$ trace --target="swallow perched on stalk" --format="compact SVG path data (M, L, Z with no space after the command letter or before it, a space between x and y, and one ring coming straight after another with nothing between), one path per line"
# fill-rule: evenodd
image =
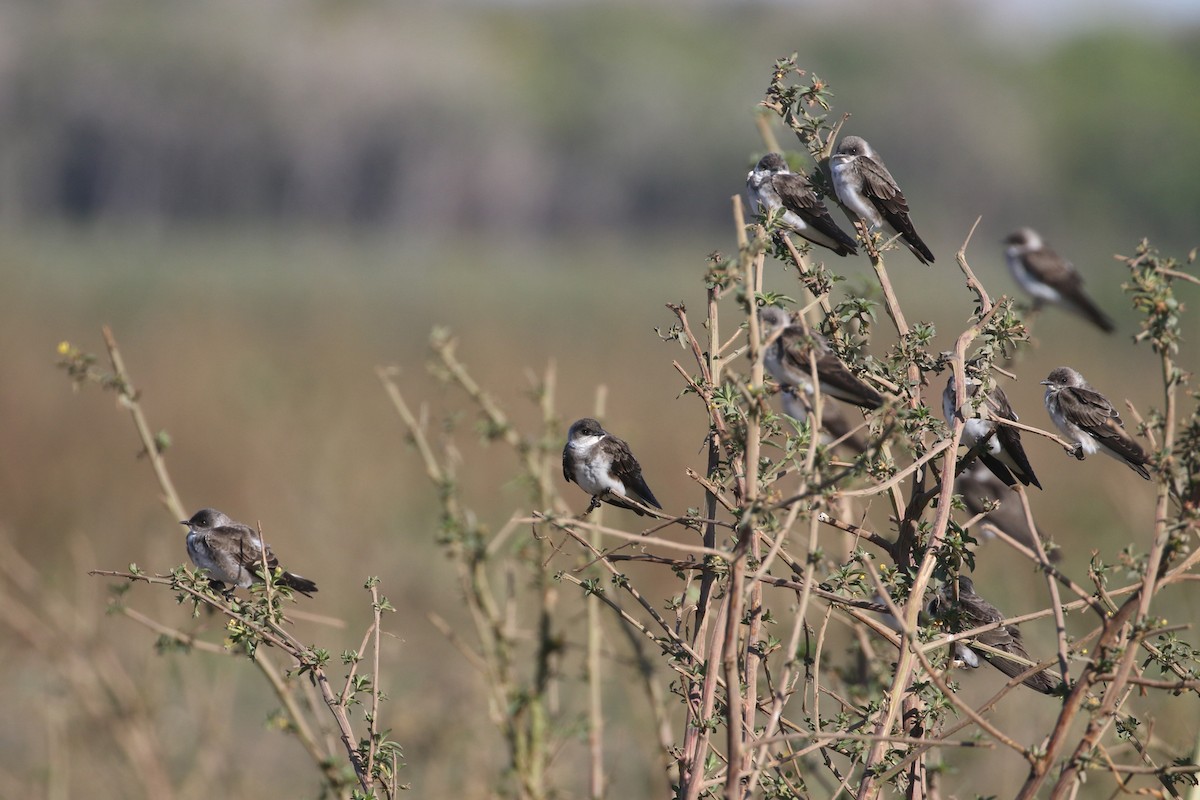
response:
M747 189L751 198L765 214L782 210L782 222L789 229L808 241L831 250L840 256L857 254L856 241L835 224L824 203L816 194L805 176L791 172L784 157L779 153L767 153L747 175Z
M1060 367L1053 370L1041 384L1047 386L1044 400L1049 416L1066 438L1075 444L1075 457L1081 460L1087 455L1101 452L1125 464L1146 480L1152 478L1146 467L1150 460L1148 454L1125 428L1116 409L1110 401L1091 386L1078 371L1068 367Z
M980 382L973 378L967 378L967 402L962 409L966 422L962 436L962 443L972 448L987 438L987 444L979 459L1002 481L1011 488L1017 482L1042 488L1030 464L1021 442L1019 429L996 422L996 418L1018 421L1018 418L1002 388L996 384L978 404L978 416L970 415L974 406L973 399L979 396ZM952 372L943 393L943 411L947 424L953 425L956 409L956 380Z
M605 431L597 420L584 417L571 425L562 457L563 475L568 482L575 482L593 497L593 508L602 500L618 507L629 509L641 516L645 513L636 503L658 509L662 508L644 479L641 467L625 441Z
M933 254L917 233L910 217L908 203L902 191L878 155L865 140L857 136L846 136L840 141L836 151L830 158L830 170L836 195L841 204L855 217L871 228L880 228L892 235L898 235L918 260L925 264L934 263Z
M882 396L853 373L830 348L824 337L814 331L806 332L801 326L792 324L789 316L783 309L767 305L758 311L763 328L762 335L768 337L778 331L779 335L772 341L764 355L764 366L782 386L799 386L809 381L817 381L822 393L869 410L881 408L884 401ZM811 373L810 352L815 357L816 373Z
M181 521L188 529L186 544L189 556L196 567L207 571L211 579L221 586L248 588L254 583L264 583L264 568L274 574L280 567L277 558L255 529L235 521L217 509L205 508L196 512L190 519ZM317 591L317 586L313 581L283 570L275 581L308 596Z

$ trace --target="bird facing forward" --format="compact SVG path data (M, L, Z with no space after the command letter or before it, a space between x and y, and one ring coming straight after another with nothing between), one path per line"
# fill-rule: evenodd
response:
M563 474L567 481L576 483L593 497L593 504L588 510L595 507L602 501L631 510L641 516L646 512L636 504L658 509L662 508L644 479L640 465L625 441L605 431L597 420L584 417L571 425L562 458Z
M207 571L211 579L222 586L248 588L254 583L262 583L264 568L273 574L280 567L277 558L255 529L235 521L217 509L205 508L196 512L190 519L181 521L188 529L186 544L189 556L196 567ZM283 570L276 582L309 596L317 591L317 586L313 581Z

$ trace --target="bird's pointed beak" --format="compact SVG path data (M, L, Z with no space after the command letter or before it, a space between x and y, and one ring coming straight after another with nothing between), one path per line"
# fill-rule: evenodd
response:
M181 519L180 524L185 525L189 525L190 520L182 520Z
M1048 385L1046 386L1052 385L1050 381L1048 380L1044 380L1039 383L1042 385Z

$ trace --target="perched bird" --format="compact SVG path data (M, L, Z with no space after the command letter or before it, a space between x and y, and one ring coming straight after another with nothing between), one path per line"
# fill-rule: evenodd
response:
M931 604L931 611L951 632L958 633L1001 621L1006 618L997 608L976 594L971 579L960 575L958 579L958 597L955 601L952 585L947 584L941 588ZM981 648L974 652L1010 678L1028 671L1036 662L1030 658L1024 647L1021 632L1017 626L1008 624L975 635L974 642L1014 656L1030 663L1014 660ZM1043 670L1024 679L1023 684L1044 694L1053 694L1062 683ZM969 665L973 666L978 662L956 647L956 654Z
M994 417L1015 421L1019 419L1013 410L1005 393L999 385L995 385L978 404L977 416L971 415L976 405L971 401L979 395L980 381L967 377L967 401L962 410L966 421L961 442L970 448L991 436L979 458L1002 482L1011 487L1017 482L1042 488L1028 460L1017 428L995 422ZM956 409L956 381L952 372L943 393L943 411L947 424L952 425Z
M189 519L180 522L189 528L186 538L187 551L196 567L206 570L217 584L248 589L254 582L263 583L264 566L273 573L279 566L278 560L256 530L246 525L236 522L220 511L205 507L197 512ZM309 596L317 591L317 585L312 581L295 574L283 571L277 582Z
M910 218L908 204L901 190L879 156L864 139L856 136L847 136L842 139L830 160L830 168L836 196L843 206L856 217L873 228L881 228L893 235L899 234L906 245L922 264L934 263L934 255L917 234Z
M979 658L964 642L954 642L953 647L953 654L956 667L973 669L979 666ZM918 618L918 624L927 625L931 618L937 618L942 603L939 593L935 593L925 604ZM880 614L880 620L888 627L898 633L904 634L904 627L896 617L889 611ZM886 600L877 591L873 599L874 604L887 608Z
M980 462L975 462L956 477L954 491L961 496L969 512L973 515L984 515L980 522L985 535L991 535L989 528L996 528L1029 547L1034 549L1035 537L1029 527L1025 514L1017 494ZM1050 549L1047 554L1050 561L1056 561L1062 556L1057 549Z
M1118 412L1109 400L1090 386L1079 372L1069 367L1060 367L1053 370L1041 384L1046 385L1045 404L1051 419L1067 439L1075 443L1075 457L1081 460L1087 455L1102 452L1124 463L1148 481L1151 477L1146 465L1150 459L1144 449L1125 429Z
M869 410L879 409L883 404L883 397L851 372L829 347L824 337L814 331L807 333L799 326L793 324L784 310L774 306L766 306L758 311L764 337L781 331L768 347L764 357L764 365L782 386L798 386L815 378L818 382L822 393ZM815 376L811 373L810 352L814 352L817 372Z
M605 431L597 420L584 417L571 425L562 458L564 478L569 482L574 482L594 497L593 504L605 501L615 506L632 510L640 516L646 513L630 500L659 509L662 507L643 478L641 467L625 441Z
M838 439L844 447L858 455L866 452L868 448L867 442L856 429L856 424L847 414L847 409L838 401L827 397L823 399L821 420L823 431L822 442L827 445ZM805 381L801 386L783 385L780 393L782 409L786 415L802 423L813 413L813 396L814 392L811 382Z
M822 200L817 196L805 176L791 173L783 156L778 153L767 153L747 176L747 188L751 198L766 213L783 209L782 222L793 231L810 242L828 248L840 256L857 254L856 241L835 224Z
M1059 255L1048 246L1037 232L1030 228L1021 228L1011 234L1004 240L1007 264L1018 284L1034 298L1035 306L1039 307L1044 303L1061 306L1082 315L1105 332L1112 332L1116 327L1111 318L1096 306L1083 289L1083 278L1070 262Z

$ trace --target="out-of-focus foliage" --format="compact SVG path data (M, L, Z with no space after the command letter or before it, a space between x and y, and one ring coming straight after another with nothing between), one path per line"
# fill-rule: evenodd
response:
M976 212L1009 228L1034 219L1053 232L1059 220L1105 228L1126 218L1169 247L1200 206L1193 141L1200 140L1200 107L1192 100L1200 77L1196 32L1103 32L1079 38L1023 40L941 7L895 17L880 13L875 27L823 7L634 8L593 5L533 8L307 3L298 4L86 2L0 6L0 214L9 219L314 220L529 233L609 226L708 228L723 221L730 180L756 142L746 99L762 91L761 67L774 53L798 50L816 72L836 81L839 104L857 109L848 129L887 144L888 161L915 201L947 203L947 219L924 223L934 238L957 237ZM969 189L970 208L956 214Z
M1076 189L1078 205L1070 210L1069 219L1076 225L1088 225L1088 220L1118 218L1126 225L1194 233L1200 209L1200 197L1195 176L1200 173L1200 150L1187 144L1200 128L1200 105L1195 100L1195 88L1200 85L1200 60L1196 47L1176 48L1159 41L1112 32L1065 43L1044 60L1045 71L1057 79L1042 86L1041 95L1054 113L1048 114L1047 151L1059 166L1059 179Z

